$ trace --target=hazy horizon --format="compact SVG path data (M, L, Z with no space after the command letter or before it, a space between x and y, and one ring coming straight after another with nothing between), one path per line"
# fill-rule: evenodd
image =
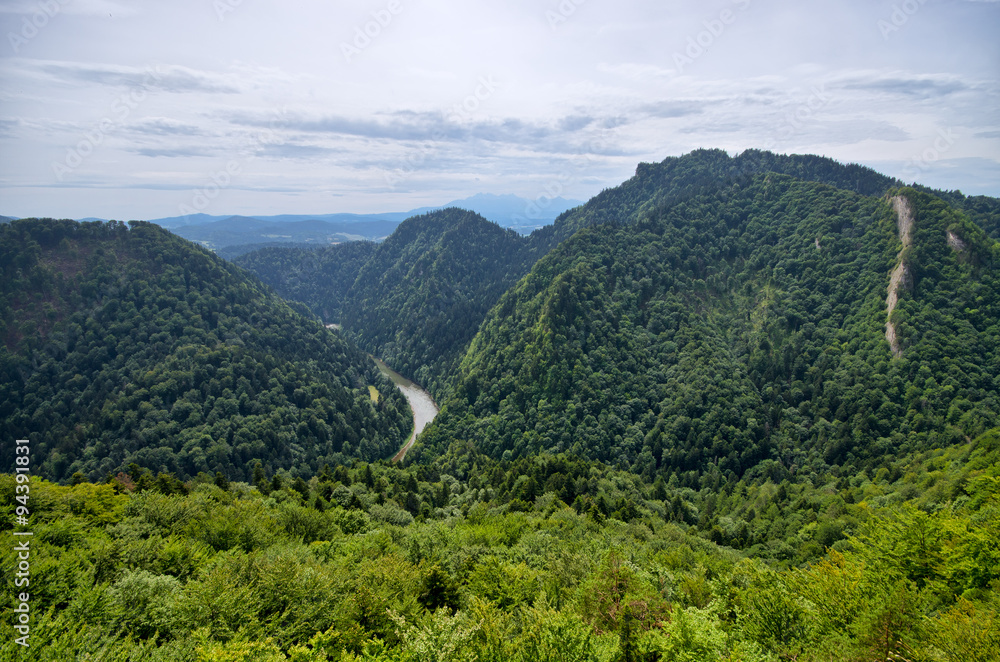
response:
M194 213L225 215L372 213L419 208L482 193L586 199L631 177L637 164L708 148L816 154L867 165L889 176L968 194L1000 195L999 1L970 0L796 4L750 0L616 4L587 0L449 4L439 1L376 0L341 7L313 1L291 5L243 0L182 1L166 5L139 0L11 0L0 3L0 20L6 40L0 59L0 213L23 216L158 218Z

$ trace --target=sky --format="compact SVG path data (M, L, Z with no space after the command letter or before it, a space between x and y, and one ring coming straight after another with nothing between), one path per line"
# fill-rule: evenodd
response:
M1000 194L1000 0L716 0L704 1L590 0L304 0L0 0L0 215L145 219L192 214L304 214L402 211L483 193L586 199L633 176L636 165L705 148L722 148L734 155L748 148L815 154L867 165L902 180L972 194Z

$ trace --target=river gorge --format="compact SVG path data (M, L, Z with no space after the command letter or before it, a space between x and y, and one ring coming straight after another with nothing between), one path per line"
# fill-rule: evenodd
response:
M392 459L393 463L401 461L412 446L420 433L435 417L440 410L429 393L414 383L393 370L381 360L373 357L373 359L381 372L387 376L405 396L413 413L414 425L413 431L403 446Z

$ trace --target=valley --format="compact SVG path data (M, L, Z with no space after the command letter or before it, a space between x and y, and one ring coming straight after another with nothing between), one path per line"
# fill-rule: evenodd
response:
M317 248L267 245L227 259L151 224L20 219L0 225L0 411L6 435L31 443L32 594L38 619L30 659L77 659L99 650L108 659L175 660L702 660L991 660L1000 637L1000 246L996 223L1000 200L906 185L870 169L816 156L700 150L636 167L634 176L525 235L458 208L430 210L402 220L383 241L353 241ZM12 531L17 478L2 474L0 492ZM15 655L11 625L3 622L0 658ZM14 448L4 442L0 457L14 467Z

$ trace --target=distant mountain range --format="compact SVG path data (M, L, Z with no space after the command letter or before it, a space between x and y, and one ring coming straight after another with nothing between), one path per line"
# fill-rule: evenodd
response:
M288 214L279 215L229 216L202 214L149 219L153 223L214 250L235 246L250 246L289 243L323 245L360 240L381 240L388 236L405 219L437 210L454 207L473 211L501 226L526 234L552 223L563 212L583 204L581 201L558 198L533 201L513 195L480 194L434 207L422 207L408 211L368 214L338 213L314 215ZM107 219L82 218L77 221L99 221ZM13 218L0 216L0 222L7 222Z
M340 213L313 215L256 215L248 217L218 216L202 214L154 219L149 221L171 230L185 226L198 225L235 218L248 218L271 223L286 223L306 221L323 221L336 224L347 225L377 221L387 221L397 224L410 217L450 207L455 207L475 212L503 227L512 228L525 233L552 223L563 212L583 204L583 201L572 200L559 197L543 201L533 201L511 194L500 195L480 193L467 198L452 201L440 206L421 207L407 211L366 214Z
M233 216L224 219L200 224L169 228L173 233L217 251L239 245L248 245L258 247L262 244L285 244L289 243L321 246L363 240L381 240L393 232L400 221L384 220L370 220L350 222L335 222L314 219L277 222L242 216Z

